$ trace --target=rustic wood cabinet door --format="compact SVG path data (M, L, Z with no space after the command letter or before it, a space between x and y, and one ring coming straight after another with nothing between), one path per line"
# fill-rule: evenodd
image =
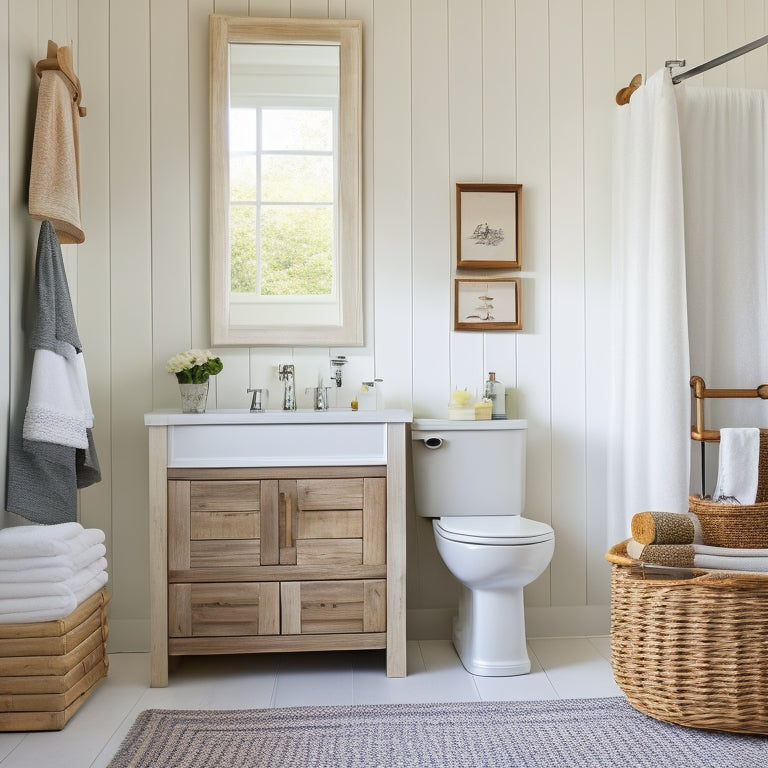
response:
M350 580L339 581L283 582L281 587L282 634L321 634L383 632L386 628L386 580Z
M261 481L239 481L169 480L169 570L177 570L247 566L259 566L261 557Z
M271 635L280 634L279 583L209 583L169 584L169 637L197 637Z
M386 561L386 484L384 478L355 478L351 479L305 479L296 481L296 502L297 508L295 532L296 565L326 566L331 579L334 566L383 565Z

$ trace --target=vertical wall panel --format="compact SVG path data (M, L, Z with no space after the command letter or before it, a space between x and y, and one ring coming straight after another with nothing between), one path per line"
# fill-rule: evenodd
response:
M448 57L447 36L448 17L446 0L431 0L414 6L412 24L412 135L413 245L414 260L412 274L414 339L413 356L413 411L421 417L443 418L450 393L449 349L448 340L451 326L451 205L453 185L448 173L449 143L449 100L447 74Z
M524 330L518 337L518 413L528 421L526 492L526 516L547 522L551 520L552 443L551 386L550 221L550 57L548 5L537 0L518 0L516 17L517 149L518 180L525 185L524 230L527 245L523 272L523 314ZM526 590L526 597L533 605L550 605L548 571Z
M646 19L645 27L646 33L646 69L649 76L658 70L664 67L666 61L675 58L676 38L676 12L675 5L667 0L646 0L646 7L645 11Z
M291 16L299 18L328 18L328 0L291 0Z
M413 257L412 278L413 316L413 412L420 417L445 418L450 394L449 337L452 326L451 305L453 255L451 249L453 220L451 214L455 183L449 174L450 143L448 62L449 58L448 31L448 0L429 0L412 5L412 133ZM414 608L424 605L448 607L455 603L457 586L445 567L436 549L431 521L414 516L409 519L408 538L408 606Z
M768 46L764 46L754 51L744 57L745 78L744 86L751 88L766 88L768 83L766 76L768 69ZM745 0L745 40L749 42L762 36L758 30L765 30L765 19L766 5L764 0Z
M10 216L9 189L10 181L9 158L10 139L9 58L7 54L0 57L0 302L4 308L0 311L0 356L10 362L0 378L0 500L0 528L5 525L5 512L7 460L7 443L1 436L6 435L9 427L11 374L13 366L10 344L10 312L12 305L10 275ZM9 0L0 0L0 51L10 52L9 30Z
M188 41L185 35L168 34L170 30L187 28L186 6L169 0L156 0L150 5L151 107L152 251L153 295L153 377L155 394L177 392L176 383L163 366L169 357L191 345L189 190L189 104Z
M37 96L37 79L33 69L40 56L38 40L38 16L36 4L10 0L7 13L9 34L7 53L8 142L5 146L9 184L8 189L9 222L8 237L9 325L10 397L9 433L15 437L19 436L29 391L29 378L31 370L31 354L28 349L25 334L31 320L32 299L31 288L33 278L38 225L29 218L27 202L29 171ZM21 520L14 515L6 515L5 521L13 525Z
M189 210L190 232L190 305L195 308L191 318L191 332L192 346L196 348L207 348L210 344L209 275L210 229L208 225L210 193L209 158L209 91L208 18L213 11L213 0L188 0L188 58L189 80L188 89L189 111ZM215 377L211 386L215 388Z
M615 86L616 90L627 86L636 73L642 74L644 83L659 67L653 62L649 68L646 63L645 46L645 23L644 4L631 0L614 0L614 20Z
M514 180L516 172L516 94L515 71L516 56L515 39L515 4L505 0L484 0L482 7L483 95L483 178L486 182Z
M408 287L412 270L411 247L412 196L411 191L411 58L407 53L411 47L410 0L393 0L387 4L374 6L375 45L373 51L373 107L373 183L374 206L373 235L374 337L376 354L376 375L387 379L389 402L395 406L407 406L410 402L412 345L412 301ZM400 51L401 55L392 58L391 51Z
M112 508L113 553L110 565L114 590L111 606L112 648L132 650L140 640L116 629L118 620L138 619L136 630L140 634L142 619L147 624L148 600L147 438L142 415L153 407L152 381L154 377L151 250L150 86L150 52L148 7L138 7L132 0L111 0L109 8L109 147L110 295L111 368Z
M610 314L610 230L605 226L606 212L611 210L611 187L604 181L612 177L612 160L611 155L613 119L616 111L614 80L613 11L612 0L591 0L584 3L583 29L584 171L585 366L586 380L586 506L585 515L587 582L587 604L607 604L609 600L609 567L603 557L606 547L605 535L607 460L604 435L608 433L610 389L610 367L605 351L611 346L611 327L605 320Z
M250 4L247 12L241 15L248 15L257 17L270 18L272 17L277 18L289 17L291 14L291 0L250 0ZM222 12L218 8L219 3L217 2L217 12Z
M552 601L559 605L577 605L586 602L586 555L577 558L568 553L586 552L585 537L585 366L584 303L585 289L584 266L583 129L582 21L580 8L567 0L550 0L551 222L551 308L552 523L557 531L559 550L552 563Z
M745 8L743 3L730 3L727 7L727 44L724 52L733 50L741 45L745 38ZM745 64L746 60L743 55L732 60L725 65L728 87L744 87L745 81ZM750 35L752 30L748 30Z
M482 179L487 182L517 183L516 98L515 67L516 63L515 32L515 5L505 0L484 0L482 7L483 96L483 164ZM498 380L508 388L515 388L517 376L517 332L488 332L483 334L483 380L489 371L495 371ZM525 261L525 250L529 240L524 234L522 257ZM511 272L500 272L499 276L512 276ZM525 205L525 185L522 192Z
M704 0L704 6L705 60L710 60L728 51L728 15L727 0ZM708 70L702 76L702 84L709 87L724 87L728 85L728 64Z
M448 0L448 53L450 172L451 182L483 182L483 103L485 95L482 77L483 55L482 20L482 0ZM480 397L483 380L483 333L472 331L452 331L450 335L451 353L451 388L468 388ZM452 195L452 246L450 256L454 277L482 277L482 273L456 274L456 224L455 195ZM453 328L454 308L453 303L448 327Z
M677 37L675 54L674 58L686 61L686 69L702 63L705 59L704 30L704 13L703 0L677 0ZM686 81L690 84L701 85L701 75ZM680 71L674 68L673 73Z
M214 12L221 14L238 15L245 16L249 15L249 0L214 0Z
M103 529L107 535L109 563L112 555L111 517L110 513L112 489L111 414L111 324L112 311L110 290L110 221L108 204L110 176L109 169L109 69L104 63L109 60L109 22L108 7L98 0L81 0L82 8L76 69L84 91L82 102L86 107L88 115L80 120L82 221L86 242L76 247L78 291L77 320L88 373L89 388L94 416L94 440L103 480L80 493L80 517L83 525Z

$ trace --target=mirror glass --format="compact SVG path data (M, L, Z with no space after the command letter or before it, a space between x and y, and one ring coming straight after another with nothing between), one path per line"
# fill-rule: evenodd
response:
M213 15L211 19L211 215L211 308L213 345L359 345L363 343L360 234L360 22L343 20L262 19Z

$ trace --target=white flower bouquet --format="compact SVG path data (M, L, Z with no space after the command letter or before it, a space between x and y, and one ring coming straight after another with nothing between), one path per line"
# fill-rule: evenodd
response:
M223 368L223 364L220 358L216 356L209 350L193 349L180 353L169 359L166 365L166 370L170 373L175 375L179 383L189 383L198 384L208 381L209 376L218 374Z

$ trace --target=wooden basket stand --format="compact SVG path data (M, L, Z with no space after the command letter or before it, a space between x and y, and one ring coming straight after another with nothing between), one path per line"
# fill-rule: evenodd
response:
M702 487L701 496L689 496L689 511L697 515L701 525L703 544L714 546L741 548L768 548L768 468L768 446L761 441L759 460L761 469L755 504L747 505L716 503L705 494L705 446L707 442L719 442L721 432L717 429L706 429L704 425L704 400L710 398L753 398L768 399L768 384L763 384L754 389L708 389L702 377L694 376L690 381L695 411L695 422L691 429L691 438L701 444L701 465Z

